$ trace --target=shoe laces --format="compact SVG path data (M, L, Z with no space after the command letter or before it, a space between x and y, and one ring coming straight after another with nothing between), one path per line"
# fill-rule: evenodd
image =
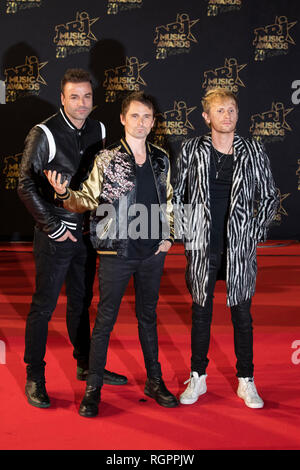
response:
M192 375L194 374L191 374L189 378L190 379L187 379L184 383L184 385L189 384L188 387L190 388L194 388L196 384L196 380L197 378Z
M255 384L253 378L248 378L250 379L246 380L246 387L245 387L247 392L253 397L259 397Z
M34 382L34 393L39 394L47 394L46 389L45 382L46 384L45 380L41 379L41 380Z

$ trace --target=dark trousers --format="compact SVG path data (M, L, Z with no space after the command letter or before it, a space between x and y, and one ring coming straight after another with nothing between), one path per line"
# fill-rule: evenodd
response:
M108 255L100 255L99 274L99 289L100 299L97 316L92 334L90 351L88 385L103 386L103 373L105 366L110 335L116 321L122 298L131 277L133 275L135 292L135 308L138 325L139 340L141 345L148 377L161 377L161 368L158 358L158 347L156 307L158 301L160 284L165 257L165 253L159 253L143 260L124 258Z
M192 371L196 371L200 375L205 374L207 366L209 361L207 357L209 348L213 305L213 295L217 278L217 273L221 265L221 254L210 254L209 269L208 292L206 303L203 307L193 302L192 309L192 320L191 347L192 351L191 366ZM237 373L237 377L252 377L254 368L253 363L253 336L252 319L250 311L251 303L251 299L240 304L231 307L231 315L234 331L234 347L237 360L236 365Z
M29 314L27 318L25 336L25 349L24 360L27 365L27 377L32 380L38 380L44 377L45 363L44 359L48 333L48 323L56 306L59 295L64 282L66 286L67 306L66 320L69 337L74 349L73 354L79 366L88 367L88 362L90 342L90 333L89 310L93 294L93 285L96 267L96 253L91 246L87 237L83 237L81 232L72 232L78 241L74 242L69 239L63 242L52 241L45 233L36 228L34 238L34 253L36 272L36 285Z

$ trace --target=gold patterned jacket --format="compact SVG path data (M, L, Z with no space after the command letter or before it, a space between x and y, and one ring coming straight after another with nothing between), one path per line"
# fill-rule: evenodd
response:
M63 202L64 208L72 212L82 213L86 211L91 211L90 228L91 241L95 249L101 252L108 252L122 256L127 256L128 244L128 227L133 218L130 214L130 207L136 203L136 163L131 150L125 139L121 139L117 144L96 154L94 165L88 179L84 182L80 191L67 190L66 194L61 196L55 195ZM162 230L163 239L174 241L174 222L172 201L173 191L170 181L170 164L168 156L164 150L150 142L146 142L147 152L153 173L159 205L158 209Z

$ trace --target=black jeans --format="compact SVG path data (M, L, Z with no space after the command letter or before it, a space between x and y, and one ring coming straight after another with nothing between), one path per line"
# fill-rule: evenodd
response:
M210 340L210 331L212 318L213 304L213 295L217 278L217 273L221 264L221 254L210 254L209 269L208 292L206 303L203 307L195 303L192 306L192 322L191 345L192 352L191 365L191 369L201 375L206 373L206 369L209 361L207 357ZM237 377L252 377L254 368L253 363L253 336L252 319L250 311L251 303L251 299L240 304L231 307L231 315L234 331L234 343L235 353L237 360L236 365L237 373Z
M96 253L90 244L88 237L83 237L81 231L71 233L78 239L76 243L69 239L63 242L53 241L43 232L36 228L34 236L34 253L36 272L36 285L29 314L27 318L25 336L25 349L24 360L27 365L27 377L32 380L38 380L44 377L45 363L44 359L48 333L48 323L56 306L59 295L64 282L66 286L67 306L66 322L70 340L74 348L73 355L80 367L88 367L90 340L90 332L89 309L93 295L93 285L96 267Z
M101 387L103 383L103 372L105 367L110 336L117 318L122 298L132 275L134 279L135 295L135 307L138 324L139 339L141 345L148 377L161 377L161 368L158 358L158 347L156 307L158 301L160 284L165 257L165 253L159 253L143 260L123 258L112 255L100 255L99 274L99 288L100 300L94 328L92 333L89 364L89 373L87 384Z

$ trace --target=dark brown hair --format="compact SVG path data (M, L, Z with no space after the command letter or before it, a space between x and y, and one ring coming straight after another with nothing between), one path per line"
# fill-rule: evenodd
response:
M71 68L73 69L67 69L61 81L61 92L64 93L64 88L67 82L76 83L90 82L92 86L92 80L89 72L83 69L75 68Z
M131 102L136 101L141 103L148 107L153 111L153 116L155 113L155 105L153 99L148 95L147 95L142 91L138 92L133 92L128 95L123 99L121 107L121 112L122 116L125 116L130 106Z

